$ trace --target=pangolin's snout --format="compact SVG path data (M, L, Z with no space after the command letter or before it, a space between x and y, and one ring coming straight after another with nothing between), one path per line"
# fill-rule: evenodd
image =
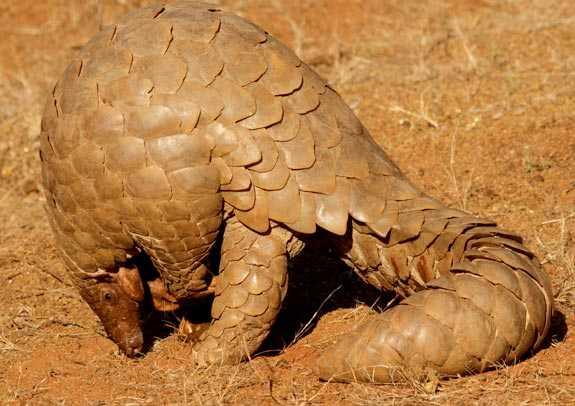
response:
M123 341L120 349L129 357L132 358L142 353L144 342L143 335L140 331L138 333L127 336L125 340Z

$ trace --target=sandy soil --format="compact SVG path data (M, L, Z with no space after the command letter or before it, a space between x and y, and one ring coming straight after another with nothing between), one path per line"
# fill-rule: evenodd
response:
M105 336L97 320L70 285L55 250L42 207L37 154L40 117L44 98L71 56L97 30L140 2L133 0L5 0L0 3L0 259L0 367L0 404L200 404L494 404L575 404L575 241L575 11L571 0L229 0L219 2L253 20L297 50L298 54L336 87L380 143L418 185L448 203L494 219L507 228L522 233L551 276L558 307L547 346L516 366L449 381L380 386L328 384L317 381L311 369L315 358L337 335L344 334L375 308L384 307L389 299L365 287L321 245L312 246L293 264L290 294L281 318L262 355L240 366L197 370L188 361L188 347L173 335L169 326L156 330L152 349L140 360L127 360Z

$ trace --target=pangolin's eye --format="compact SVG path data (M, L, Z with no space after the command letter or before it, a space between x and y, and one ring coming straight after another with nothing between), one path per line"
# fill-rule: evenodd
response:
M108 291L103 293L103 299L108 302L112 302L114 298L114 294L112 292Z

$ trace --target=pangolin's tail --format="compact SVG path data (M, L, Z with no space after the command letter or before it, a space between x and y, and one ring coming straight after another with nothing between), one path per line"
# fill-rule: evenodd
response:
M352 232L353 243L342 249L344 257L366 281L380 288L393 288L406 298L398 305L374 317L343 338L320 358L318 368L321 378L326 380L384 382L400 380L405 372L414 373L435 370L441 375L457 375L484 370L498 364L515 362L529 351L539 346L549 330L553 304L549 279L532 253L522 245L520 237L499 228L492 222L473 217L461 211L434 206L433 199L422 197L428 203L399 214L390 225L387 220L369 224L355 221Z

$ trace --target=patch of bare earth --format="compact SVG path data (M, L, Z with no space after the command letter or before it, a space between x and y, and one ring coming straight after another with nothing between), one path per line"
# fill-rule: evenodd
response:
M44 99L73 52L102 26L141 2L130 0L75 1L71 0L5 0L0 5L0 251L0 403L33 404L357 404L575 404L575 261L575 35L575 12L571 0L230 0L220 2L254 21L284 41L335 86L379 142L414 181L431 194L451 204L497 220L501 225L525 235L528 245L540 256L553 281L558 309L546 347L516 366L438 383L433 381L381 386L319 382L312 370L314 358L336 338L353 327L376 308L384 308L389 300L364 286L320 245L312 245L292 266L291 289L282 317L263 353L244 365L197 370L189 362L189 347L172 335L162 333L145 356L137 360L125 359L105 336L97 320L70 285L54 248L42 208L37 155L39 124Z

